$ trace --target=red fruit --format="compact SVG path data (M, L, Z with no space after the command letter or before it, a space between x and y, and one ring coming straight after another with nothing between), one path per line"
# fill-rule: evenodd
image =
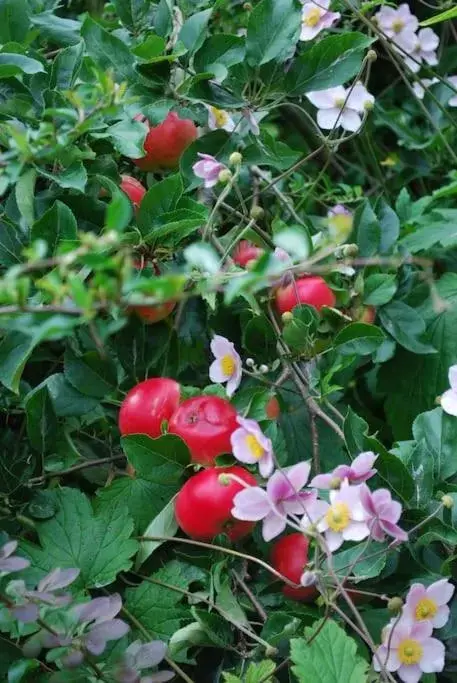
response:
M237 420L237 411L227 400L214 396L197 396L184 401L170 419L169 426L169 432L180 436L188 446L193 462L208 466L214 465L215 457L232 451L230 437L233 431L239 427Z
M162 422L169 419L179 406L180 394L180 385L172 379L166 378L152 378L138 384L130 390L122 403L119 415L119 428L122 435L141 433L146 434L153 438L160 437Z
M133 159L134 163L143 170L148 171L152 171L162 168L174 168L178 165L180 158L184 151L197 137L197 128L191 119L182 119L174 112L170 112L162 123L156 126L150 126L144 144L145 156L139 159Z
M301 278L284 287L279 287L276 292L276 305L280 314L291 311L296 306L300 304L307 304L313 306L318 310L325 306L335 307L336 300L335 295L326 283L324 279L318 276L310 276Z
M146 190L142 184L139 181L132 177L127 175L122 175L121 178L122 181L120 186L123 191L129 198L133 205L135 209L138 209L145 194L146 194Z
M249 485L256 486L256 481L253 475L240 466L220 468L214 467L200 471L189 479L184 485L178 494L175 505L175 515L180 528L190 537L197 540L209 541L219 534L225 532L231 540L235 541L247 535L254 527L256 523L236 520L232 517L233 497L244 488L238 481L229 480L229 484L221 483L219 478L221 474L232 473Z
M257 259L263 254L263 250L252 243L246 240L242 240L236 247L233 252L232 257L235 263L241 267L246 267L249 262Z
M374 323L374 321L376 317L376 309L372 306L367 306L362 309L361 313L358 318L358 322L366 323L370 324Z
M278 418L280 414L280 407L279 402L276 396L271 396L269 400L266 405L265 409L266 415L268 419L273 420Z
M130 306L128 310L135 313L147 323L152 324L160 321L168 317L175 307L176 303L173 301L162 304L153 306Z
M309 540L302 534L297 532L283 537L275 543L272 549L271 558L272 566L285 577L298 584L308 562ZM319 594L314 586L309 587L294 588L285 584L282 590L283 594L290 599L300 601L311 601Z

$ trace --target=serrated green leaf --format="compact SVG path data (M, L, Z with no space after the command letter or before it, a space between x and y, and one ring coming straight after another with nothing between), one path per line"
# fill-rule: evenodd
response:
M374 325L362 323L351 323L338 333L333 341L339 354L346 355L368 355L374 353L381 345L385 341L385 336L382 330Z
M152 520L146 527L143 532L144 537L155 536L174 537L178 530L178 526L175 515L174 502L173 497L165 506ZM155 550L162 545L164 541L156 540L158 541L141 541L139 551L136 558L136 569L138 569Z
M74 215L69 207L59 201L55 201L51 208L42 215L40 219L34 222L31 231L32 240L42 239L48 244L48 255L53 256L56 252L61 244L75 243L77 239L77 223Z
M354 640L335 622L329 618L316 636L309 645L304 638L291 640L291 658L293 663L292 670L299 683L367 683L367 677L368 663L357 652L357 646ZM320 625L317 621L313 626L305 629L305 638L310 639Z
M249 66L260 66L275 60L282 63L291 54L299 36L301 15L300 6L293 0L261 0L250 14L247 31L246 42L246 56Z

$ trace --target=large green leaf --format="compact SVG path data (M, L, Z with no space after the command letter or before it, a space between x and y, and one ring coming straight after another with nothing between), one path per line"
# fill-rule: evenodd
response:
M4 44L11 41L20 43L24 41L27 35L30 23L29 18L29 6L27 0L0 0L0 42Z
M50 87L63 90L71 88L80 71L82 64L82 60L84 52L84 42L82 41L77 44L61 50L53 62L52 67L50 81Z
M19 227L10 222L4 217L0 222L0 264L7 267L20 263L22 259L21 257L22 251L25 245L26 238L20 231Z
M81 29L81 34L85 41L87 50L89 54L102 69L113 69L115 73L121 78L129 81L135 78L133 56L126 44L119 38L111 34L89 16L87 16Z
M290 96L299 96L314 90L321 90L343 84L357 74L360 68L366 48L374 41L361 33L353 32L324 37L324 38L310 47L294 61L292 68L288 71L285 82L286 90Z
M152 638L157 638L167 641L183 624L193 621L189 609L180 604L184 596L179 593L179 589L187 590L192 582L202 579L205 575L198 567L189 565L173 560L152 575L151 578L176 587L178 591L151 583L145 580L136 588L131 588L126 591L126 607L150 634Z
M179 39L184 45L190 53L196 52L201 47L205 37L208 23L212 13L212 9L208 9L196 13L189 17L183 25L179 34Z
M243 38L235 35L227 34L217 34L208 38L194 56L193 65L197 72L211 72L222 66L228 69L232 66L243 61L245 53L245 42Z
M76 355L70 348L65 352L64 367L64 371L65 377L72 386L84 395L91 396L98 398L103 398L117 387L116 367L109 358L101 358L99 354L95 351L91 351L87 352L81 356Z
M42 454L48 452L54 445L58 427L57 419L53 404L47 386L41 385L27 395L24 401L27 425L27 432L29 440L33 448Z
M425 333L426 325L422 316L413 308L401 301L394 301L378 309L378 314L384 327L401 346L416 354L433 354L437 352L435 348L421 339Z
M305 629L305 638L291 639L291 658L293 663L292 670L299 683L367 683L367 675L368 663L357 652L357 646L354 640L334 621L329 619L319 631L320 624L317 622ZM310 643L306 641L314 635L317 630L318 634Z
M177 437L173 435L168 435L154 439L142 434L123 437L122 443L128 459L135 471L134 476L117 478L111 485L100 490L99 495L100 501L104 504L114 501L123 502L127 505L134 521L136 530L142 533L151 521L161 512L164 507L178 491L181 485L185 468L189 463L189 452L184 443Z
M47 242L48 246L48 255L51 256L55 254L58 248L62 243L71 244L76 242L77 236L77 223L73 213L66 205L59 201L56 201L51 208L42 215L40 219L33 224L31 232L32 240L41 239Z
M457 473L457 459L456 455L457 433L457 421L454 416L447 415L440 407L433 410L420 414L413 423L413 434L418 444L423 441L427 451L430 463L433 464L433 470L436 481L441 482Z
M294 0L262 0L255 7L249 18L246 41L246 54L248 64L252 66L260 66L274 60L282 62L293 52L293 48L299 38L301 14L299 3Z
M448 370L450 366L457 363L457 347L455 341L455 331L457 327L457 274L447 273L436 284L436 294L445 301L445 306L436 307L436 297L430 297L419 310L426 324L426 339L439 353L426 355L417 355L400 348L393 359L382 366L380 373L379 389L387 394L385 405L388 417L396 439L407 439L411 437L411 424L418 414L434 407L436 398L448 387Z
M23 553L32 561L33 565L46 572L56 568L80 568L80 574L74 586L79 587L92 588L104 586L113 582L119 572L128 570L131 565L131 558L138 548L138 543L130 538L134 526L125 504L116 502L104 505L100 511L94 511L88 498L80 491L68 487L53 491L52 495L58 509L57 514L52 519L36 524L40 547L24 541L21 545Z
M20 54L10 53L3 52L5 53L0 53L0 78L6 78L22 74L34 74L46 71L45 70L41 62L37 60L30 58Z

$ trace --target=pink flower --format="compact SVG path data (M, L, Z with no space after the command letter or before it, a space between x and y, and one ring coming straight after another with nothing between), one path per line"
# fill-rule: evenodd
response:
M430 65L438 65L438 59L435 51L439 45L439 36L430 28L424 28L419 31L415 38L413 47L410 49L409 44L405 46L400 45L406 52L411 53L412 58L402 55L405 60L405 64L409 67L411 71L415 73L420 70L420 64L423 60Z
M218 161L211 155L201 153L197 153L201 160L195 163L192 168L195 175L204 180L204 186L207 188L211 188L217 184L220 172L226 168L226 166Z
M408 537L407 533L396 524L400 517L402 511L402 507L400 503L392 500L390 492L386 489L378 489L372 493L366 485L362 484L360 487L360 498L365 514L365 518L369 528L370 534L374 540L381 542L385 540L386 536L390 536L399 541L406 541Z
M345 131L355 132L359 130L362 124L361 114L366 110L373 107L374 98L361 83L358 83L351 89L346 90L343 86L339 86L325 90L313 91L306 94L311 103L318 108L317 117L318 126L323 129L331 129L341 126Z
M413 85L413 89L415 94L418 99L422 100L425 94L425 90L429 88L434 84L439 83L439 79L435 78L430 79L422 78L419 83L416 81Z
M448 414L453 416L457 416L457 365L454 365L449 368L448 375L449 383L451 388L443 393L441 397L441 406L444 412Z
M308 481L310 469L309 463L303 462L296 465L286 468L281 471L277 470L268 481L266 490L260 487L249 487L235 495L232 515L238 519L248 521L256 521L263 520L262 534L265 541L270 541L284 531L287 526L287 514L298 515L304 514L310 504L316 500L316 493L312 491L302 491Z
M431 637L433 628L430 622L413 622L403 617L397 622L393 622L386 627L383 632L383 643L378 649L373 661L374 670L380 672L382 663L388 672L396 672L400 679L406 683L418 683L423 673L439 672L443 670L445 649L443 644L438 640Z
M230 438L234 457L241 462L248 464L259 463L259 473L264 477L269 477L274 468L273 449L271 440L264 435L256 421L238 416L237 421L240 427L233 432Z
M361 484L376 474L377 470L372 467L378 456L372 452L365 452L357 456L350 465L339 465L331 473L318 475L313 478L310 485L322 489L330 489L332 480L338 479L342 480L347 479L350 484Z
M395 41L397 38L402 37L406 34L414 34L418 27L419 23L416 16L412 15L408 4L404 3L397 8L390 7L385 5L374 15L379 27L387 36Z
M224 337L216 334L211 341L211 350L216 359L211 365L209 369L209 375L212 382L219 383L226 383L226 391L228 396L231 397L239 386L241 381L242 373L242 364L240 356L235 349L234 344Z
M406 616L412 621L422 622L427 621L435 628L441 628L446 624L449 618L450 611L447 604L451 599L454 593L455 587L446 579L441 579L431 584L427 587L420 583L416 583L412 585L407 595L403 613Z
M308 41L314 38L323 30L332 26L341 16L339 12L334 12L328 11L330 0L319 0L318 4L314 2L307 2L303 4L302 15L302 25L300 37L300 41Z
M349 486L346 479L338 491L330 491L330 504L319 499L307 509L307 513L302 518L301 523L305 531L312 525L316 526L317 530L325 533L326 542L330 551L335 551L346 541L360 541L367 537L370 532L365 520L365 513L360 500L360 486Z

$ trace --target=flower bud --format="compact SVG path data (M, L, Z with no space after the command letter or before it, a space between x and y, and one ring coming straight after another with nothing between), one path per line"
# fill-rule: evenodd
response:
M454 503L453 497L448 494L446 494L442 496L441 501L441 502L444 507L449 509L453 507Z
M232 175L231 171L228 169L222 169L219 174L218 179L222 184L226 184L230 182Z
M282 314L281 318L284 323L287 323L292 321L294 316L293 315L291 311L287 311Z
M243 5L243 9L246 11L250 11L249 12L253 10L253 7L251 3L247 2L246 1Z
M268 365L264 364L260 365L259 371L264 374L268 372L269 370Z
M250 217L254 220L260 220L264 217L264 212L263 208L257 205L255 205L251 208L250 213Z
M344 258L345 257L355 257L359 254L359 249L357 245L355 244L348 244L343 246L342 250Z
M246 364L248 367L252 367L256 364L255 363L254 359L253 359L249 357L249 358L246 359Z
M395 596L389 600L387 606L389 611L393 613L394 614L400 614L402 610L403 606L403 600L399 596Z
M240 165L243 159L242 154L238 152L234 152L229 156L229 161L230 165L235 166L236 166Z
M372 62L376 61L377 57L377 53L372 49L370 49L367 53L367 60L371 61Z

